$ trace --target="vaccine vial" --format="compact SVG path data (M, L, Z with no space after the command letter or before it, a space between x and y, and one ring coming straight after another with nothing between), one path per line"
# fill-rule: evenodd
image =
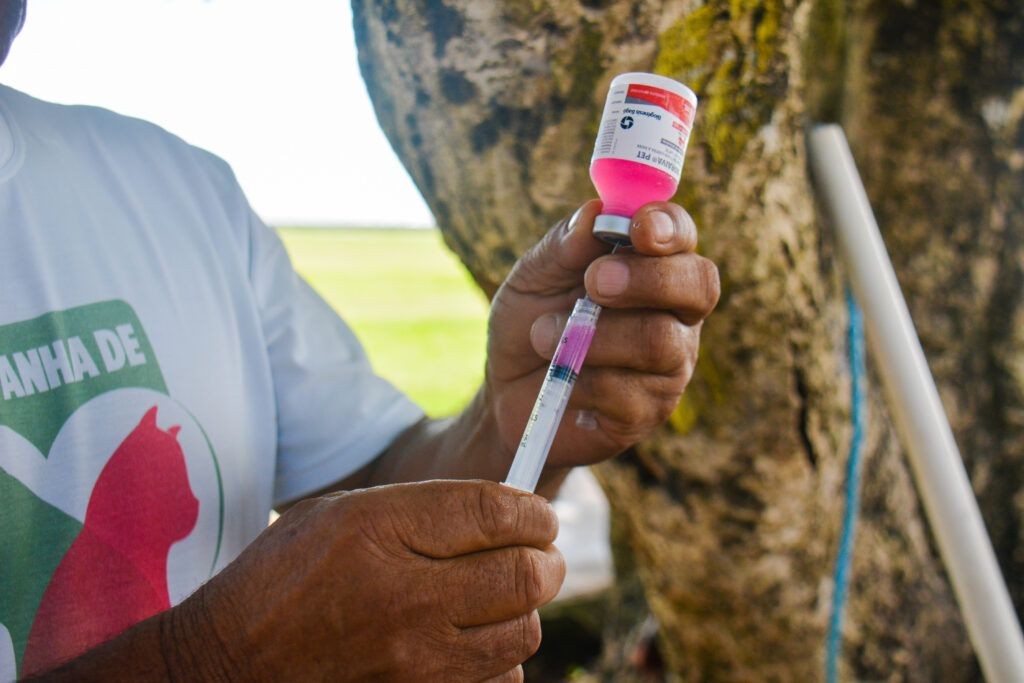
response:
M634 213L647 202L669 200L676 192L697 106L697 97L690 88L669 78L655 74L634 72L619 75L611 82L600 124L590 168L590 176L603 204L602 213L595 219L594 234L602 240L615 244L630 245L629 229Z

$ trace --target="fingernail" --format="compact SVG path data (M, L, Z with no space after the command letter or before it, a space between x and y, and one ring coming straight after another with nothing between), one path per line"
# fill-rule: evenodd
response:
M676 233L676 228L675 223L671 216L662 211L652 211L649 216L652 223L653 235L655 242L659 244L668 244L672 242Z
M582 205L576 210L567 223L563 234L563 238L567 238L573 234L579 222L583 209Z
M599 295L607 297L614 297L624 292L628 284L629 276L629 268L619 260L608 260L599 264L595 280L596 291Z
M557 323L557 317L553 314L547 314L537 319L531 327L530 334L531 343L535 350L542 356L549 355L553 352L558 337L559 331Z

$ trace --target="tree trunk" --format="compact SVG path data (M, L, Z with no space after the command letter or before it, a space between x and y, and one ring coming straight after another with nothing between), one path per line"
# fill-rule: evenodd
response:
M701 251L720 265L724 291L719 309L705 326L699 370L671 422L656 437L598 470L659 625L668 667L684 679L813 680L821 677L846 461L851 432L842 266L835 257L831 233L816 210L806 167L804 132L812 121L839 121L848 133L1018 608L1024 603L1024 492L1024 308L1024 6L1017 0L851 0L554 0L353 0L360 64L383 128L434 212L448 243L490 295L520 253L557 219L594 194L586 169L607 84L620 71L651 70L678 78L695 89L702 100L678 198L702 226ZM872 382L862 504L845 635L844 676L875 680L964 680L978 677L977 668L884 404Z

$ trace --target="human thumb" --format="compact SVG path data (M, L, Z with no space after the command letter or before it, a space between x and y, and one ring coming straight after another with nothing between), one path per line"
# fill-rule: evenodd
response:
M570 217L559 222L532 248L518 261L506 281L517 291L525 293L547 295L582 285L583 274L592 261L610 251L610 246L592 235L594 219L601 211L601 201L593 200L583 205Z

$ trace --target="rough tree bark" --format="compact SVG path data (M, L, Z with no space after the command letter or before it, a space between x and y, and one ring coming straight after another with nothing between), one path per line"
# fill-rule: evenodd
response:
M1024 24L1024 4L1017 0L578 0L353 0L360 64L382 126L434 212L450 246L490 294L515 259L545 228L593 194L585 171L607 83L619 71L654 70L691 84L702 100L678 198L703 228L701 250L721 266L723 301L706 328L698 372L669 427L599 472L656 617L669 667L685 679L813 680L821 677L832 570L842 507L843 466L850 436L842 277L829 230L817 213L806 168L804 132L811 121L840 121L851 140L1018 608L1024 604L1024 472ZM875 383L871 393L863 504L845 636L844 676L875 680L965 680L979 676L953 598L921 514L913 485Z

